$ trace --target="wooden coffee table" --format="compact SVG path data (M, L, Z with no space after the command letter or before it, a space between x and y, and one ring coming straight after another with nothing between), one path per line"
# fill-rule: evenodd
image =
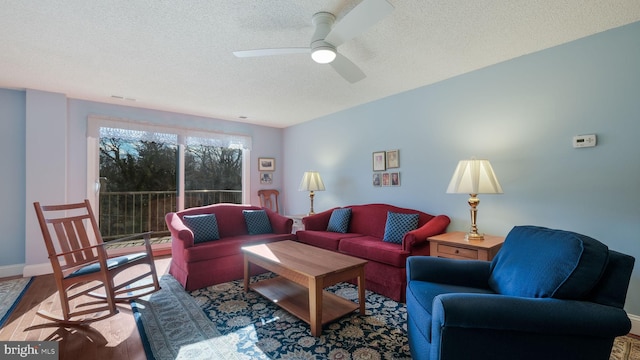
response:
M365 289L364 266L368 261L293 241L282 241L243 247L244 259L244 289L246 293L250 288L272 301L295 316L310 324L312 336L320 336L323 325L358 309L363 316L365 312ZM323 289L334 284L354 278L358 279L358 304L328 292ZM250 284L250 263L255 264L280 276Z

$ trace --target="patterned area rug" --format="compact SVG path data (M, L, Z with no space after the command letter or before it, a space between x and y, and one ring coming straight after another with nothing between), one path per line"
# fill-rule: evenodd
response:
M244 293L242 281L235 281L194 291L191 294L223 335L235 334L234 345L238 353L253 359L411 359L406 336L406 309L404 305L374 293L366 291L366 316L361 316L357 311L323 327L322 337L311 337L309 325L293 316L273 303L253 291ZM357 289L355 285L343 283L327 288L327 290L357 303ZM257 281L272 275L264 273L251 281Z
M169 275L164 275L160 280L161 290L157 292L131 302L131 304L148 359L239 359L234 349L227 346L226 340L216 329L213 323L207 318L193 298L188 294L174 278Z
M162 290L132 304L143 342L147 343L147 358L152 359L274 359L304 360L321 359L346 360L369 359L374 360L411 359L406 336L406 306L367 290L366 316L362 316L355 312L324 326L322 336L318 337L311 336L309 326L255 292L244 293L242 281L235 281L189 292L185 292L178 282L169 275L164 275L161 279ZM616 338L610 360L640 359L640 340L627 336ZM342 283L326 289L357 303L357 291L355 285ZM272 274L263 274L251 280L256 281L272 276Z
M26 291L32 280L30 277L3 281L0 282L0 327L2 327L21 298Z
M164 275L161 279L162 290L132 304L143 340L149 343L147 356L151 359L310 359L410 359L406 335L406 310L405 306L380 295L367 291L366 317L355 312L323 327L322 337L312 337L308 324L296 318L255 292L244 293L242 280L213 286L188 293L169 275ZM354 285L342 283L326 289L357 303L357 291ZM273 275L263 274L251 279L257 281Z
M638 338L629 336L623 336L615 339L614 343L610 357L610 360L640 360L640 341Z

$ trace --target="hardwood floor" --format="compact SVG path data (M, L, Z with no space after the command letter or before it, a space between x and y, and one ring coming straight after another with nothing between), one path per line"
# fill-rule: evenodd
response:
M119 313L107 319L95 322L90 325L64 328L53 325L47 320L35 314L40 308L52 311L59 309L59 300L54 280L52 275L36 276L29 288L4 325L0 330L0 341L31 341L42 340L59 342L59 359L100 359L141 360L146 358L137 327L129 304L118 304ZM155 261L159 278L167 272L171 257L156 257Z

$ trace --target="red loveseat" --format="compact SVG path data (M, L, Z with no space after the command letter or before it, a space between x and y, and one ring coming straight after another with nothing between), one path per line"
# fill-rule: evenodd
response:
M339 232L327 231L331 215L336 208L302 218L305 229L296 233L299 242L361 258L369 261L365 267L365 281L367 289L401 302L405 302L406 280L406 263L407 257L415 255L429 255L429 244L426 238L445 232L451 220L445 215L434 216L417 210L402 208L386 204L364 204L344 207L352 209L347 232L343 233ZM417 228L404 234L400 243L383 242L388 212L404 214L418 214L418 221Z
M178 212L173 212L166 214L165 219L172 236L172 259L169 272L188 291L212 285L240 279L244 277L243 256L240 248L246 245L285 240L295 240L296 236L291 233L293 220L270 210L254 206L222 203L207 206L191 208ZM219 236L217 240L194 243L194 233L183 221L185 215L201 215L204 214L215 214ZM242 210L265 210L272 229L272 233L250 235ZM252 275L260 274L260 269L256 266L252 266Z

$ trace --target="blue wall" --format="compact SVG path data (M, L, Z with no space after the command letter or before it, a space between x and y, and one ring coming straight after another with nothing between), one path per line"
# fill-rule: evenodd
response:
M25 254L24 240L25 236L25 222L24 215L26 210L25 195L25 124L26 110L25 92L0 89L0 155L0 197L3 201L4 205L0 211L0 227L2 234L0 241L2 248L0 252L0 266L10 266L24 262Z
M453 218L449 230L466 230L470 222L466 195L444 194L458 161L474 156L490 160L504 190L502 195L480 195L478 222L481 232L505 236L514 225L532 224L580 232L605 242L611 248L640 258L640 151L637 138L640 133L640 22L629 25L420 88L285 129L285 190L290 194L286 206L290 213L306 213L309 207L308 193L296 191L303 171L314 168L323 176L327 190L316 194L314 205L316 212L340 205L375 202L385 202L438 214L446 214ZM400 149L401 187L372 187L372 151ZM640 273L635 270L626 306L631 313L640 314ZM580 134L597 134L598 147L573 149L572 136Z

